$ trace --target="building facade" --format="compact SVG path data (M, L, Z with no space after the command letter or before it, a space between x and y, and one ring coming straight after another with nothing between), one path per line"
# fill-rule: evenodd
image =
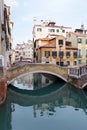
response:
M34 62L40 62L44 63L42 62L49 63L55 63L59 65L76 65L77 63L77 46L75 45L73 46L70 41L68 41L66 37L68 33L72 31L72 28L71 27L57 26L55 22L48 20L45 21L41 20L41 21L38 25L37 22L36 18L34 18L33 34L34 48Z
M2 0L0 0L0 66L5 66L5 62L4 64L5 60L4 60L6 48L5 39L5 33L4 35L3 31L4 17L4 1Z
M77 65L77 51L78 51L77 47L74 47L70 44L72 43L68 41L67 42L66 37L60 35L54 38L47 38L37 39L34 44L35 56L35 62L47 63L51 63L56 64L62 66L70 66Z
M69 65L71 66L76 65L87 64L87 31L84 27L82 24L80 29L75 29L75 31L71 31L71 28L66 28L65 31L63 26L62 25L62 30L60 26L56 26L54 22L50 22L44 21L46 22L41 21L41 24L37 25L35 22L35 25L33 29L34 43L34 61L37 62L51 63L55 63L59 65Z
M5 24L4 22L5 30L5 35L6 49L6 56L7 62L6 60L7 64L7 67L10 67L12 63L12 41L13 43L12 34L13 23L10 19L10 14L11 16L10 10L10 6L4 5L4 18Z
M32 62L33 60L33 42L30 40L26 41L28 42L23 42L23 44L17 44L15 50L15 61L21 61L19 60L26 61Z
M57 35L61 35L66 36L67 33L73 30L71 29L73 28L69 27L60 26L56 25L56 23L54 21L46 20L45 21L41 20L41 21L38 25L37 22L36 17L34 17L34 21L33 32L33 37L34 41L37 39L42 38L49 37L47 36L54 37Z
M78 65L83 64L87 64L87 29L86 31L83 27L85 26L81 26L81 28L80 29L76 29L75 32L70 32L67 36L67 38L70 42L71 40L72 46L79 48L78 49L78 62L77 63Z
M4 68L10 67L11 61L11 54L12 46L12 42L11 29L13 28L11 28L13 24L10 20L10 7L6 5L5 5L3 0L0 0L0 57L4 58L3 59L3 65L2 62L2 58L0 61L0 65L6 67Z

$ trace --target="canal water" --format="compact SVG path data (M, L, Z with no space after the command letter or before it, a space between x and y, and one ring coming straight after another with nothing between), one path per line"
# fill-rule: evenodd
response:
M87 130L87 95L86 91L79 90L68 84L66 84L58 79L58 81L52 81L52 79L47 77L43 74L30 74L25 76L24 76L17 79L8 87L7 96L6 102L1 106L0 107L0 130Z

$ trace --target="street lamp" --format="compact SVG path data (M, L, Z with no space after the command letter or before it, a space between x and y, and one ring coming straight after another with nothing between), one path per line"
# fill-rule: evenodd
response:
M62 56L61 49L62 45L59 45L59 55L60 61L59 59L59 64L61 67L61 60Z

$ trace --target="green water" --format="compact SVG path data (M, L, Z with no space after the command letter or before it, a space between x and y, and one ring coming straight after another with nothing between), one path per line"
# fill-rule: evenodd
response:
M86 92L77 89L70 85L65 84L59 81L58 82L52 83L50 84L46 87L33 90L29 90L29 91L17 89L9 87L7 93L7 98L5 103L1 106L0 107L0 130L87 130L87 96ZM23 84L21 82L21 84L23 88ZM16 84L17 86L17 81Z

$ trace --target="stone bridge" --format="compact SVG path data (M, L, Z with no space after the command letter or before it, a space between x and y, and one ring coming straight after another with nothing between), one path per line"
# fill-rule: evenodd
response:
M33 63L31 64L21 64L15 67L10 68L7 72L7 78L8 84L12 82L15 78L25 75L27 73L44 73L53 75L60 78L66 82L68 81L68 69L64 67L62 67L52 64L40 64L36 63L38 64Z
M67 82L80 89L86 88L87 86L87 65L70 67L63 67L52 64L44 64L36 63L38 64L32 63L33 64L26 63L22 63L20 64L12 67L6 71L5 72L5 68L4 70L2 66L0 69L0 104L2 104L5 100L6 96L7 86L9 84L18 77L22 76L28 73L44 73L53 75L59 78L60 78L66 82Z
M27 73L44 73L53 75L60 78L66 82L67 82L78 88L82 89L87 86L87 67L86 65L82 66L76 66L69 68L71 67L63 67L53 64L49 64L33 63L32 64L26 63L22 63L17 66L15 66L11 68L7 71L7 76L6 74L8 83L9 85L14 79L15 81L15 78L25 75Z

